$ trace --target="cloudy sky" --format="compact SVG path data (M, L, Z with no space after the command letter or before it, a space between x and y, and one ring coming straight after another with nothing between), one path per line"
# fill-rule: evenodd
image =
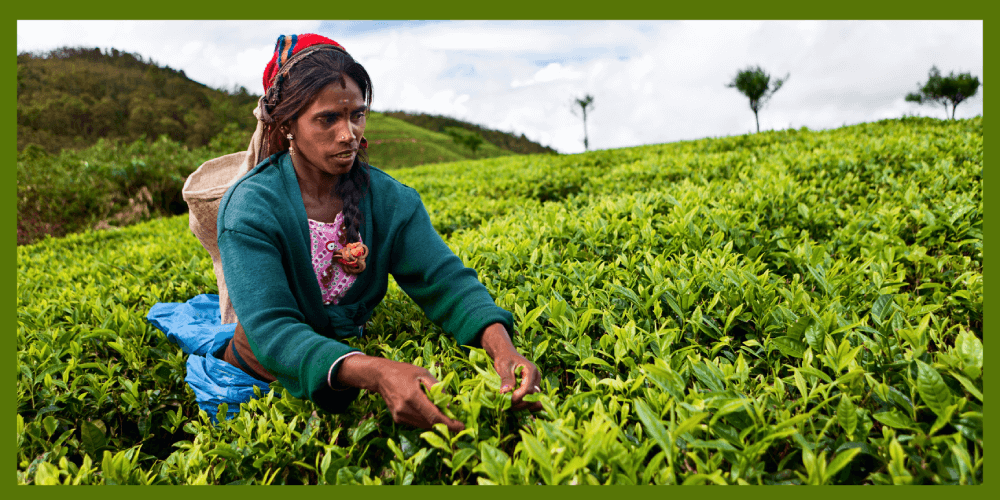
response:
M969 72L983 80L983 21L334 21L17 21L17 51L43 51L62 46L113 48L143 55L162 65L184 70L189 78L219 89L241 85L261 94L261 76L279 34L316 32L337 40L371 73L375 92L374 110L402 110L447 115L495 129L515 132L565 153L583 152L583 120L574 113L573 98L594 95L594 109L587 114L591 150L748 133L756 128L746 97L726 85L741 68L758 64L774 77L791 76L760 113L760 129L827 128L906 115L945 117L944 108L904 102L905 94L916 90L934 64L945 74ZM958 106L957 118L983 114L983 86L977 95Z

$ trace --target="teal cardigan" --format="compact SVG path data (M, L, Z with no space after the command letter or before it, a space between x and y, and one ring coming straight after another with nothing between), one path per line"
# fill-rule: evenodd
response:
M360 233L369 250L366 267L337 305L325 305L312 263L308 221L294 168L287 153L279 153L265 160L232 185L221 201L218 216L218 241L226 284L236 313L258 361L295 397L308 398L326 411L342 413L359 392L355 389L339 391L330 388L327 379L336 380L336 367L330 376L332 363L345 354L357 350L337 340L358 335L387 291L389 273L434 323L453 336L460 345L469 345L489 324L500 323L513 332L513 314L497 306L473 269L467 268L436 233L417 192L371 166L369 189L359 205L364 218Z

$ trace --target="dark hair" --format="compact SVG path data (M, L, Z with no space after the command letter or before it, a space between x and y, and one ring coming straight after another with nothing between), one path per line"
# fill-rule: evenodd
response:
M261 103L268 118L264 120L264 126L258 158L265 158L289 148L289 142L282 129L298 117L301 112L311 104L321 90L331 83L339 83L342 88L346 87L345 76L354 81L359 87L364 98L366 109L370 109L373 94L371 80L366 70L346 52L331 47L316 50L297 61L285 72L279 72L276 82L268 90ZM360 241L359 229L362 221L359 204L368 188L370 178L366 149L360 148L349 173L341 177L334 191L343 204L345 244Z

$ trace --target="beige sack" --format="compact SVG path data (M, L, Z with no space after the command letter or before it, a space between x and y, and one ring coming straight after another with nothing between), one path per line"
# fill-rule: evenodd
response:
M219 290L221 320L222 324L237 323L237 318L227 291L217 241L217 218L220 201L230 186L258 163L257 154L261 142L262 126L259 107L253 111L258 120L257 128L246 151L230 154L207 161L203 164L186 179L182 192L183 197L189 207L189 227L211 256Z

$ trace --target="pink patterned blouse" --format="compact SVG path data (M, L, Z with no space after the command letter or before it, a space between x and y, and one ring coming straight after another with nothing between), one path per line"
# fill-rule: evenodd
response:
M344 246L340 243L343 230L343 213L338 213L333 223L326 223L309 219L312 261L322 293L324 304L337 304L351 286L356 279L356 275L345 273L341 265L333 260L332 254Z

